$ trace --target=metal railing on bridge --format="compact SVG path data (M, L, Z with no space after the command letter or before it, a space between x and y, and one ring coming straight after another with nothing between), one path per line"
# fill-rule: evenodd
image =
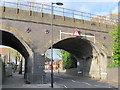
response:
M65 8L54 6L54 15L57 15L67 17L79 19L91 21L96 22L103 23L107 24L116 25L118 21L118 17L116 16L115 18L111 17L104 16L98 15L93 14L79 11ZM24 1L20 0L14 1L4 1L6 0L2 1L4 0L0 1L0 6L15 8L19 9L32 11L46 13L51 14L51 5L39 3Z

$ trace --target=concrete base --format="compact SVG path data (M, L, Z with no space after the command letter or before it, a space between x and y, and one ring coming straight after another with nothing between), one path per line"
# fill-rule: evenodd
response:
M120 81L119 75L119 71L120 67L115 67L113 68L107 68L107 74L108 72L107 78L108 82L117 82L120 86L119 79Z
M27 74L26 83L31 84L44 84L45 82L45 75L37 74L31 74L29 73Z
M70 69L66 69L66 74L73 75L73 76L77 76L78 75L77 70L77 68L72 68Z
M27 83L40 84L44 84L45 83L45 79L44 64L44 58L38 53L40 52L33 52L33 56L28 58L27 62L26 66L27 65L25 78L27 82Z

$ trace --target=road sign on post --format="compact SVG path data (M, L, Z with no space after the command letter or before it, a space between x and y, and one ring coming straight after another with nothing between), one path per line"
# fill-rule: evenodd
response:
M76 29L73 34L73 36L80 36L80 32Z

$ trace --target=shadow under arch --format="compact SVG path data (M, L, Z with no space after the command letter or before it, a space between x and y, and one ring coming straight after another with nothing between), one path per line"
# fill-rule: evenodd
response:
M25 59L25 71L24 78L27 79L26 73L28 72L27 69L28 71L27 67L27 63L30 55L27 49L26 50L27 44L26 43L24 44L22 43L25 41L20 41L19 37L16 37L13 33L8 31L0 30L0 34L1 38L0 45L3 45L8 46L16 50L21 53L21 54ZM26 44L26 47L25 45Z
M70 53L77 59L77 62L81 63L79 64L81 65L77 66L77 70L74 70L75 72L68 73L72 75L73 73L77 75L78 75L78 72L81 71L82 71L82 75L81 73L82 77L83 75L85 76L89 76L90 69L93 56L93 47L90 41L86 39L79 37L72 37L70 38L64 39L55 43L54 45L53 43L53 48L60 49L62 49L69 52Z
M89 57L87 56L92 55L92 51L93 47L92 48L91 42L85 39L83 39L79 37L71 37L73 38L69 38L59 41L53 45L53 48L62 49L67 51L74 55L76 58L82 58L84 56L85 57Z
M70 37L72 38L67 38L57 42L53 44L53 48L59 49L63 49L63 50L67 51L76 57L78 63L79 62L80 64L75 72L70 73L68 73L72 75L72 73L76 73L76 75L80 74L78 73L79 71L83 73L81 75L85 76L89 76L94 78L101 79L103 78L104 79L108 77L106 75L102 75L102 73L108 73L106 72L107 60L107 55L105 51L104 50L106 49L102 49L99 45L98 47L97 43L93 43L93 42L86 39L87 38L77 37Z

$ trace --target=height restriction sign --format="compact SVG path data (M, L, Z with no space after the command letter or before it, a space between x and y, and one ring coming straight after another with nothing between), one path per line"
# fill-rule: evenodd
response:
M80 36L80 32L77 30L75 30L73 34L73 36Z

